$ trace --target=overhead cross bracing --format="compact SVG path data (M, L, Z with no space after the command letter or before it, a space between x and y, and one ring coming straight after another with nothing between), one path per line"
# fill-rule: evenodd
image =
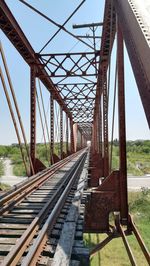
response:
M39 53L35 53L32 47L19 27L15 25L17 21L13 20L13 25L10 25L9 19L11 16L10 10L6 10L7 8L4 1L2 1L1 9L2 9L1 23L3 30L8 36L29 65L36 65L37 71L37 75L44 85L51 91L53 96L68 114L72 117L74 122L82 122L93 121L94 107L96 88L96 83L98 72L98 67L100 59L100 39L96 40L95 34L97 34L98 30L103 24L101 23L92 23L88 25L80 25L83 27L88 27L88 32L92 35L89 43L87 35L87 39L79 38L76 34L66 30L65 25L69 20L84 4L83 0L67 19L63 25L63 26L50 19L36 8L24 1L20 1L28 8L39 16L43 17L47 22L56 25L58 29L54 35L48 41L43 48L41 48ZM44 53L45 49L48 51L52 41L59 37L59 34L67 31L68 35L69 35L82 44L83 49L73 53L67 51L64 53L58 54ZM73 82L73 87L70 86ZM5 17L7 12L7 18ZM65 86L63 84L65 80ZM11 27L14 26L14 29Z
M31 13L35 18L37 31L33 32L37 37L35 45L29 33L34 24L28 27L29 32L23 33L24 23L20 26L15 18L16 14L13 10L12 2L0 0L0 24L2 30L28 64L30 68L30 143L30 152L26 141L25 141L28 158L28 165L32 171L28 172L27 166L27 175L31 175L40 171L46 167L37 156L36 148L37 141L36 134L38 129L42 128L48 165L54 164L54 168L50 168L50 172L59 166L61 160L63 165L63 159L81 149L86 147L87 141L91 142L87 179L89 190L86 204L84 220L84 232L106 232L111 234L90 253L93 254L114 237L116 232L121 236L124 242L132 264L136 266L134 258L126 239L124 228L135 233L142 250L148 262L150 260L148 252L134 226L128 210L127 177L126 134L125 105L124 40L127 48L147 119L149 123L149 102L150 98L149 65L150 52L149 47L149 32L146 27L145 20L141 20L135 1L121 0L106 0L104 8L104 18L97 21L77 22L72 26L72 17L84 7L86 0L81 1L72 11L70 7L69 15L63 18L61 23L52 17L58 14L49 14L48 10L44 10L44 5L39 9L40 3L21 0L17 1L19 7L24 9L26 19ZM17 135L18 131L7 92L6 77L9 85L13 85L9 81L9 72L5 63L3 50L0 45L0 53L3 65L0 75L14 125ZM119 152L117 167L112 164L115 121L115 112L118 120L117 128ZM48 115L49 122L45 119L47 115L42 97L44 86L47 90L49 114ZM110 101L113 102L111 131L111 144L108 137L110 124L109 116ZM49 37L48 28L43 36L44 27L41 28L43 22L48 24L50 30L52 25L56 27ZM112 211L115 217L115 232L112 228L109 224L109 216ZM39 109L41 125L37 127L36 109ZM110 75L113 67L114 82L113 86ZM45 169L42 175L45 179L49 171ZM44 122L42 121L41 104L44 115ZM25 167L27 163L26 156L23 156ZM70 38L73 40L71 48L69 44ZM17 138L22 149L21 138ZM37 24L40 17L41 24ZM13 86L11 86L11 93L13 93ZM21 122L19 113L18 111L19 122ZM115 56L111 56L115 50ZM36 178L41 179L37 174ZM49 7L53 7L48 3ZM47 132L45 136L45 128Z

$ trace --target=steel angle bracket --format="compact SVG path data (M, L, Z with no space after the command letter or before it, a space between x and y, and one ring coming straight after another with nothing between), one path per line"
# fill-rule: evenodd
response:
M109 224L109 214L112 212L119 212L121 207L120 204L120 172L118 171L113 171L102 183L102 184L92 191L88 200L86 204L85 213L85 215L84 232L97 233L109 232L110 231Z

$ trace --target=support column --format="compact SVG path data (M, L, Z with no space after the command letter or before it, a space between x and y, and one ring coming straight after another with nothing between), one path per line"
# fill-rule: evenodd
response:
M63 111L61 105L60 107L60 155L61 161L63 158Z
M33 65L30 70L30 154L33 167L35 170L35 165L36 157L35 159L36 153L36 70L34 65ZM33 174L32 171L32 169L30 169L31 173L31 175Z
M54 100L52 95L51 93L50 102L50 133L51 149L51 166L54 162L53 156L54 154Z
M78 148L78 127L77 123L74 123L73 126L73 131L74 145L74 152L77 152Z
M82 149L84 146L84 138L83 140L84 137L81 133L81 143L80 148Z
M119 138L120 158L119 156L120 162L120 187L121 207L121 220L123 224L127 224L128 218L128 209L127 188L127 172L126 151L126 134L125 113L125 106L124 77L124 55L123 38L121 30L119 25L118 23L117 46L118 67L118 102L119 122Z
M71 144L71 153L74 153L75 152L74 147L74 139L73 126L73 122L71 118L70 121L70 132L71 138L70 136Z
M95 155L96 151L96 133L97 129L96 120L96 116L95 114L93 125L93 152Z
M99 117L98 122L99 120L99 126L98 124L99 128L99 153L101 161L102 159L102 118L101 103L101 95L99 98Z
M102 71L103 79L103 126L104 142L104 177L107 177L109 174L109 151L108 134L108 103L107 86L107 69L105 63L104 63Z
M66 153L68 156L69 150L68 144L69 138L68 125L68 116L66 112Z

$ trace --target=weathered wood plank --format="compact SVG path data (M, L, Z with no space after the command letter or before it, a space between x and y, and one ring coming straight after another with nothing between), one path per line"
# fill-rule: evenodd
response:
M0 229L26 229L28 226L28 224L19 224L5 223L0 223Z
M6 218L8 217L4 218L0 218L0 223L6 223L21 224L30 224L33 219L34 218L31 218L25 219L25 216L24 219L18 219L10 217L12 218Z
M13 247L12 245L0 245L0 254L2 254L4 252L8 253Z
M12 245L16 244L17 238L14 238L10 237L12 238L4 237L0 237L0 244L12 244Z
M24 209L16 208L18 209L13 209L11 212L11 214L25 214L23 215L30 214L35 214L40 213L38 212L42 209L33 209L35 210L31 209Z
M9 213L5 215L3 215L3 218L9 218L18 219L19 222L19 219L25 218L23 219L26 220L29 218L29 219L32 218L33 219L37 216L34 214L19 214Z
M6 230L2 229L4 230L0 229L0 235L3 236L7 236L16 237L21 236L24 232L26 230Z
M19 204L19 208L30 208L28 209L32 208L30 209L37 208L42 208L44 205L44 203L35 203L37 204L32 203L22 202Z

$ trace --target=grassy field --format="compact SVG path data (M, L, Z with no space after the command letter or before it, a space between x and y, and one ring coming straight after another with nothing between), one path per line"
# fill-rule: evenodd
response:
M150 142L149 140L141 141L143 140L138 140L136 141L127 141L126 145L127 155L127 166L128 174L133 174L131 175L139 176L147 174L150 174ZM114 140L113 150L112 165L112 169L115 170L119 168L119 144L117 140L115 142Z
M140 140L142 141L137 140L139 141L128 141L126 146L127 148L127 162L128 174L137 175L144 175L150 173L150 141L146 140L144 141ZM12 160L13 168L13 174L17 176L24 176L26 175L20 152L19 145L17 144L13 144L9 146L4 146L0 145L0 157L7 157L11 159ZM40 143L36 145L36 157L40 159L46 166L49 166L49 152L48 150L49 148L47 144L47 150L44 144ZM119 144L117 140L114 141L113 149L112 166L112 170L115 170L119 168ZM60 151L60 147L59 143L55 143L55 154L59 156ZM66 146L64 142L64 144L64 153Z
M150 224L150 190L144 189L140 192L129 192L129 208L138 229L141 234L144 241L148 249L150 250L150 232L149 228ZM121 238L115 238L104 247L103 249L90 259L90 265L93 266L129 266L131 265L129 260ZM139 266L146 266L148 265L136 241L134 236L131 235L127 237ZM106 234L85 234L84 238L87 246L91 248L102 241L106 236Z
M141 192L129 192L129 207L130 211L143 238L150 251L150 232L149 228L150 222L150 190L143 189ZM144 175L150 173L150 141L131 141L127 143L127 152L128 174L137 175ZM126 266L130 265L130 263L126 252L121 238L117 237L110 242L96 255L91 258L90 265L93 266ZM7 157L11 159L14 166L13 171L14 175L22 176L25 175L25 172L20 153L19 146L16 144L9 146L0 146L0 157ZM136 242L134 236L130 235L128 239L131 245L139 265L144 266L148 265L143 257L139 247ZM87 246L91 248L102 241L106 236L105 234L85 234L84 239ZM47 167L49 164L47 159L48 155L43 144L37 144L37 156ZM113 169L118 169L119 145L117 141L115 141L113 149L113 159L112 163ZM59 153L59 144L55 144L55 151L58 156ZM6 190L10 187L0 184L0 190ZM0 175L4 174L3 173L3 165L0 161Z
M0 183L0 191L6 191L10 189L11 187L10 186L6 184Z
M12 162L13 168L13 174L17 176L26 176L25 168L22 159L20 149L18 144L13 144L9 146L6 146L0 145L0 157L6 158L10 158ZM49 166L50 157L49 148L47 144L47 150L44 144L40 144L40 143L36 145L36 157L42 161L45 165L45 166ZM54 148L56 156L57 155L59 155L60 151L60 147L59 143L56 143ZM1 161L0 168L0 177L3 173L3 166ZM26 151L24 147L23 148L24 154L26 154ZM64 152L65 150L65 143L64 145Z

